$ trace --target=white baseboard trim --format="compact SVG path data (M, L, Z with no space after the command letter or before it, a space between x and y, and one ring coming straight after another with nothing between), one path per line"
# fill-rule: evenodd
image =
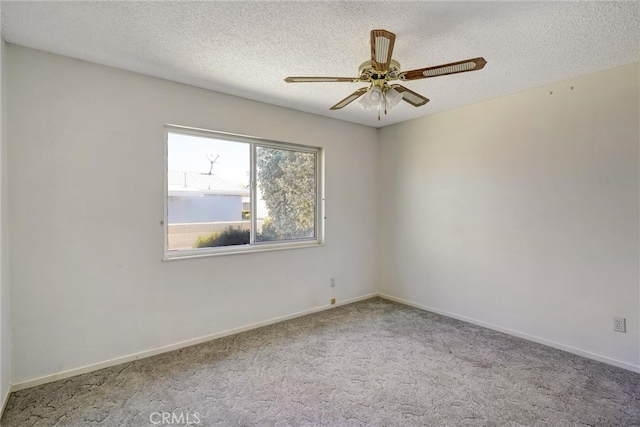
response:
M333 305L325 305L256 323L185 341L93 364L13 384L4 396L0 410L0 415L4 412L10 393L82 374L176 350L247 331L333 308L372 298L377 296L392 301L456 319L521 338L591 359L636 372L640 373L640 366L635 365L538 337L475 319L416 303L379 292L376 292L338 302Z
M4 411L8 402L10 394L11 394L11 387L9 387L6 392L2 400L2 404L0 407L0 419L4 413Z
M402 304L420 309L456 319L510 335L558 349L594 360L632 371L640 373L640 366L631 364L618 360L577 348L569 346L542 338L475 319L416 303L379 292L378 296L382 298Z
M314 313L368 299L378 296L377 292L357 297L338 302L333 305L325 305L256 323L185 341L109 360L33 379L17 383L11 385L10 389L5 399L8 398L9 393L64 379L78 375L129 362L184 348L231 335L292 319Z

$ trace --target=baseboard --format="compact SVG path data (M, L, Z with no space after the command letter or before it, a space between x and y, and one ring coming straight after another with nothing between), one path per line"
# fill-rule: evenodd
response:
M618 360L577 348L573 347L528 334L464 316L416 303L379 292L378 296L382 298L402 304L420 309L456 319L510 335L558 349L594 360L632 371L640 373L640 366L631 364Z
M0 407L0 419L4 413L4 411L8 402L10 394L11 394L11 387L9 387L6 392L2 400L2 404Z
M584 350L576 348L482 321L413 302L382 293L376 292L345 300L332 305L325 305L256 323L185 341L85 366L13 384L7 392L3 399L0 414L2 414L7 403L10 393L105 368L149 357L247 331L333 308L372 298L377 296L389 300L484 327L571 353L632 371L640 373L640 366L634 365Z
M121 364L153 356L187 347L250 330L296 318L314 313L368 299L378 296L377 292L338 302L332 305L325 305L256 323L189 340L109 360L33 379L17 383L11 385L9 393L64 379L78 375Z

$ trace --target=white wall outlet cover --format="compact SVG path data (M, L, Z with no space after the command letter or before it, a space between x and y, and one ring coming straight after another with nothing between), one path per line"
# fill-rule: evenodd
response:
M627 319L623 318L614 317L614 331L621 332L626 332L626 320Z

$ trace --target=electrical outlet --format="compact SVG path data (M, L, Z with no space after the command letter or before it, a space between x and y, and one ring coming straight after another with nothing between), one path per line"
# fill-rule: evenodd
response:
M330 278L330 287L333 287L331 288L335 287L335 280L334 278Z
M623 318L614 317L614 331L621 332L626 332L626 320L627 319Z

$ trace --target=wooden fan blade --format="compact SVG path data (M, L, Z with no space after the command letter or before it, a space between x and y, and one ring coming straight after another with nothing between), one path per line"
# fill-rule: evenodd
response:
M283 80L289 83L297 83L318 82L358 82L361 80L356 77L288 77Z
M385 30L379 29L371 31L371 55L373 68L378 71L388 71L391 60L396 36L395 34Z
M340 109L346 106L350 103L354 101L367 92L368 88L366 87L357 90L330 108L330 110L335 110Z
M401 85L391 85L390 88L393 88L403 96L403 100L415 107L419 107L426 104L429 100L429 99L412 91Z
M431 67L407 71L400 74L404 80L413 80L425 78L434 77L451 74L480 70L485 66L486 61L483 57L477 58Z

